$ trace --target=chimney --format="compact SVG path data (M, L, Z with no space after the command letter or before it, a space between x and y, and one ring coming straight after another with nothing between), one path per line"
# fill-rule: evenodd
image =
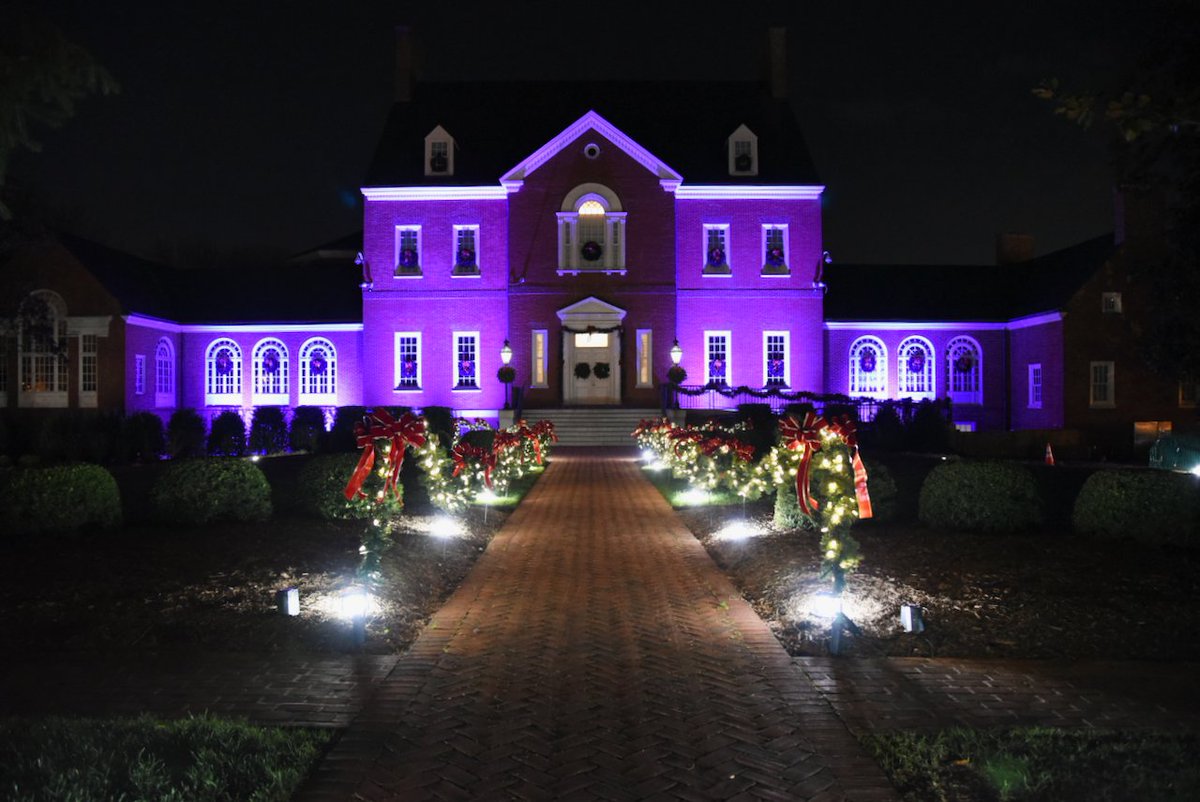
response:
M397 25L395 29L395 53L394 102L408 102L412 100L414 86L417 75L417 58L415 36L408 25Z
M1032 235L1021 233L998 233L996 237L996 265L1003 265L1015 264L1031 260L1034 256L1034 239Z
M768 29L769 78L772 98L781 100L787 97L786 31L785 27L772 27Z

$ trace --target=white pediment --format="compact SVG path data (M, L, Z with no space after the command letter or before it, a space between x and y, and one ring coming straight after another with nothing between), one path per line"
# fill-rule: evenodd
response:
M557 315L564 325L611 325L622 322L626 314L625 310L607 303L593 296L586 298L558 310Z
M508 186L521 182L558 153L589 131L594 131L611 142L635 161L640 164L661 181L679 182L683 179L678 173L594 111L589 111L501 177L501 183Z

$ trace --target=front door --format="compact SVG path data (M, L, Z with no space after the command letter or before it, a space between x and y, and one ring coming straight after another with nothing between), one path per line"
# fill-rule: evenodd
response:
M619 367L620 351L620 340L616 331L572 332L564 329L563 334L565 340L563 374L564 390L564 403L572 405L607 405L620 403Z

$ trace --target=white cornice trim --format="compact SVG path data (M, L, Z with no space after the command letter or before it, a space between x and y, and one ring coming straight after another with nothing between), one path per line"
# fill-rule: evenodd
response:
M360 190L366 200L371 201L490 200L504 200L512 190L505 186L415 186L393 187L364 187Z
M107 315L98 316L67 316L67 332L68 336L86 334L92 334L107 338L112 317Z
M758 200L815 200L820 198L825 189L825 185L690 185L680 184L674 190L677 199L690 200L724 200L735 199ZM665 191L671 191L665 184Z
M137 314L123 315L123 319L127 325L132 325L175 333L179 333L182 329L179 323L153 317Z
M682 176L593 110L590 110L502 176L501 183L525 179L588 130L595 130L660 179L682 181Z
M987 322L967 321L963 322L921 321L896 321L862 322L826 321L824 325L827 330L853 330L871 331L925 330L932 331L968 330L984 331L1008 329L1008 324L1003 322Z
M319 323L305 324L283 323L265 323L261 324L186 324L179 326L179 331L186 333L263 333L278 332L282 333L305 332L355 332L363 330L363 323Z
M1060 311L1054 311L1045 313L1037 314L1014 319L1009 322L1008 328L1014 330L1026 328L1058 322L1064 320L1064 314Z

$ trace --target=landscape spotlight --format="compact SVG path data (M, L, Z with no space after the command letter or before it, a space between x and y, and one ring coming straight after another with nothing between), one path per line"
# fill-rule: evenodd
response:
M297 588L285 588L276 592L276 601L279 612L288 616L298 616L300 612L299 593Z
M905 632L918 633L924 631L924 624L920 605L912 604L903 604L900 609L900 617L901 625Z

